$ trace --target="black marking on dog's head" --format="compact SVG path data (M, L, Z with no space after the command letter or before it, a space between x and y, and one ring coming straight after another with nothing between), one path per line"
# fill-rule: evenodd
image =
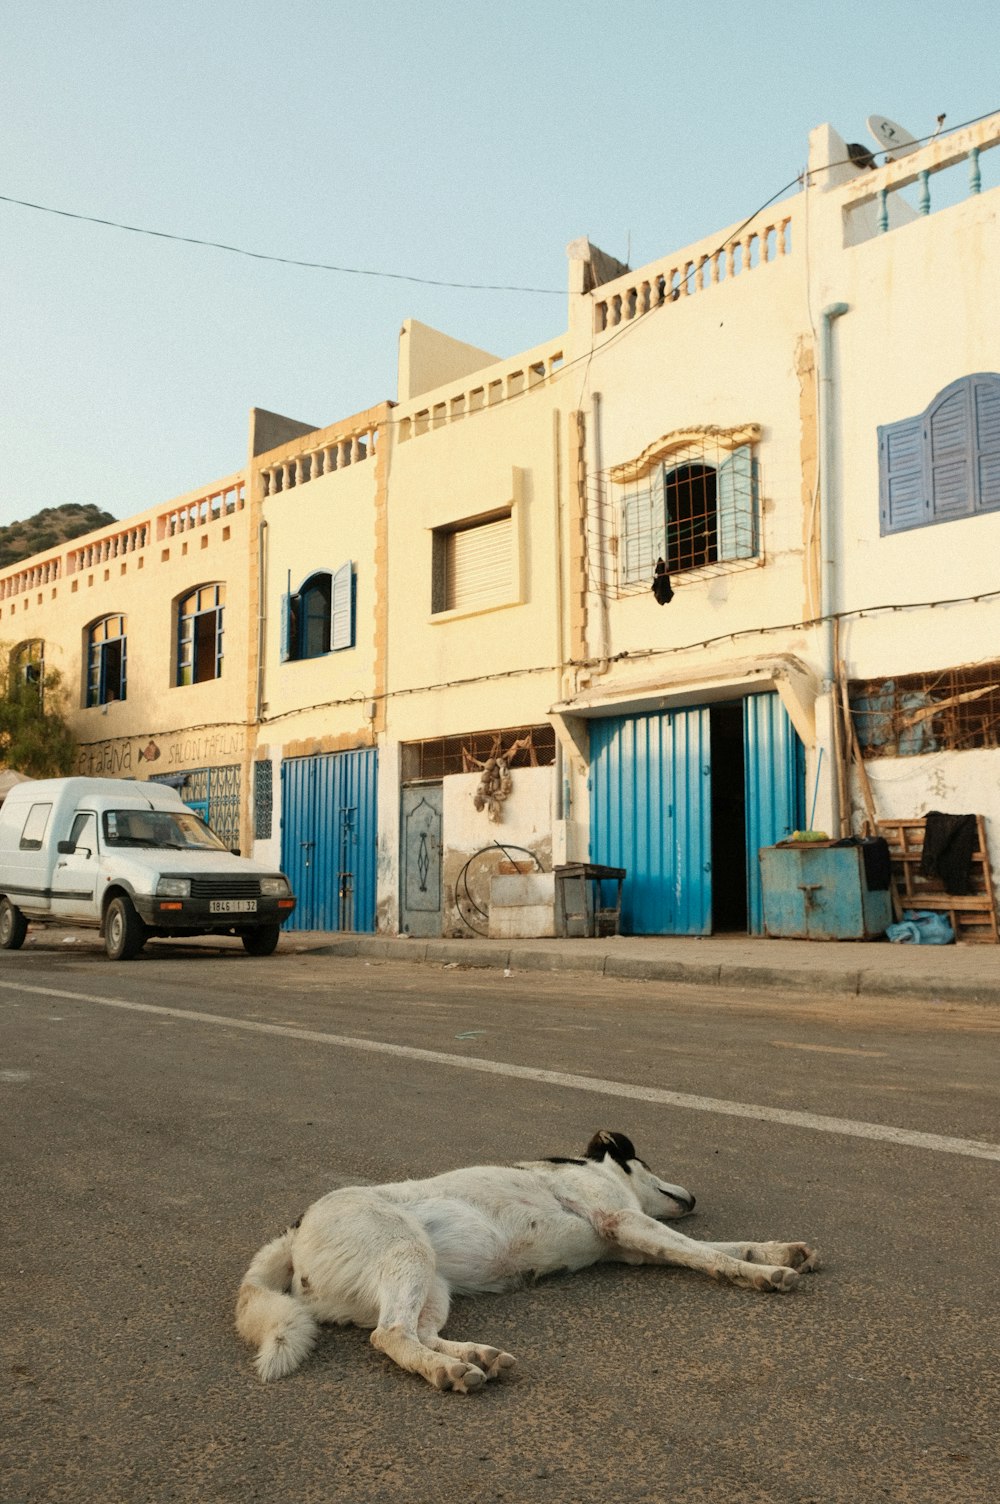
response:
M587 1162L585 1158L573 1157L551 1156L545 1158L544 1162L556 1165L570 1164L583 1165Z
M292 1223L290 1225L288 1230L291 1231L297 1230L301 1224L304 1216L304 1212Z
M608 1130L600 1130L592 1139L586 1150L586 1158L600 1162L606 1157L611 1157L627 1174L631 1174L630 1161L637 1158L635 1147L626 1135Z

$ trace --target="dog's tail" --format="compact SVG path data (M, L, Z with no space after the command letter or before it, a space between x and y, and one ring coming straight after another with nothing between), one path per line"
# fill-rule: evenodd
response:
M258 1251L245 1275L238 1294L236 1313L236 1329L243 1340L259 1348L255 1364L262 1382L283 1377L297 1368L313 1347L317 1333L317 1324L308 1310L290 1293L293 1270L291 1249L295 1233L291 1228Z

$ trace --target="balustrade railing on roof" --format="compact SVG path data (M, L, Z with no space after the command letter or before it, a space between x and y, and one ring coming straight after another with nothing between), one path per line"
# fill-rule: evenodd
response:
M312 435L302 449L262 468L264 496L272 496L365 461L376 454L379 435L378 426L373 425L348 432L325 436L319 441Z
M540 386L559 371L564 359L562 343L543 350L532 351L508 369L496 373L493 367L488 380L479 380L475 386L463 388L449 397L398 418L398 439L402 442L459 421Z
M914 208L918 217L927 216L939 207L947 207L957 198L978 196L982 190L982 154L1000 144L1000 117L1000 112L965 129L932 140L915 150L893 159L889 156L884 164L852 181L845 189L845 220L854 232L849 238L857 239L858 214L874 202L877 206L875 234L885 234L892 228L890 210L894 196L909 187L916 187L916 203L909 206L911 215ZM932 202L932 183L938 174L949 173L948 192L940 193L940 203ZM956 184L956 172L960 173L963 163L967 174L964 183Z
M0 601L14 597L28 591L41 588L58 580L61 576L61 560L57 556L39 563L32 564L0 577Z
M677 302L757 267L790 254L792 216L783 211L770 222L756 221L720 244L703 243L674 255L659 265L650 265L637 272L629 272L594 290L594 332L600 335L669 302Z
M158 514L156 518L156 537L158 541L214 523L243 509L245 504L245 483L242 476L236 476L202 494L173 505Z

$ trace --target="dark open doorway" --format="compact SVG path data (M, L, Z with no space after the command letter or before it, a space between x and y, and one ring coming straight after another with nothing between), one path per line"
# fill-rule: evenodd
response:
M742 702L717 704L710 707L711 767L712 879L712 932L746 932L748 924L746 816L744 765L744 719Z

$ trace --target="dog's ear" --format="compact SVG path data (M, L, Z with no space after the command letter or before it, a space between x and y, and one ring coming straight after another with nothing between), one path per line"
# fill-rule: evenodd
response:
M637 1158L635 1147L626 1135L608 1130L600 1130L592 1139L585 1152L587 1158L600 1162L608 1155L627 1172L631 1174L629 1161Z

